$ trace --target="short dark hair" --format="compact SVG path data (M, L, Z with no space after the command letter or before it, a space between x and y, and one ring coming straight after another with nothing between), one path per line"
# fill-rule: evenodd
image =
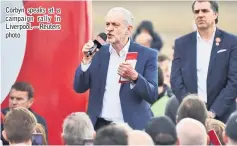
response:
M162 62L166 60L170 60L169 57L163 54L160 54L158 57L158 62Z
M229 117L226 124L225 130L226 134L232 141L237 142L237 111L236 111L232 113Z
M6 133L7 139L12 143L22 143L26 141L31 140L32 135L35 129L37 121L34 115L27 109L22 107L18 107L11 110L7 113L4 119L3 125Z
M145 130L152 138L156 146L157 145L171 145L175 144L177 140L177 136L176 129L175 125L170 118L165 116L160 116L162 117L156 117L152 119L148 123L145 129Z
M14 90L26 92L28 93L28 98L30 98L28 99L33 98L34 94L34 90L32 86L33 85L28 84L30 83L24 82L17 82L13 85L12 85L11 89L16 89Z
M202 100L198 96L194 94L189 94L191 95L186 96L180 105L179 109L178 107L177 118L177 122L178 122L185 118L192 118L200 122L205 125L205 124L207 117L207 111L206 106Z
M125 129L119 127L115 125L110 125L108 126L107 126L103 128L99 129L99 130L96 134L96 139L95 137L94 145L128 145L128 136L125 130Z
M212 0L195 0L194 2L193 0L192 6L192 10L194 13L194 6L197 1L200 2L209 2L211 6L211 8L215 13L219 13L219 6L217 2L218 1ZM216 25L218 22L218 16L215 20Z
M158 69L158 87L160 87L164 85L164 77L163 72L159 66Z

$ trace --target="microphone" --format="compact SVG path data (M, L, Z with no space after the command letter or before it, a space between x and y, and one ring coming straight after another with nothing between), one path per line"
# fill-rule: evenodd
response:
M96 50L97 48L100 49L103 44L105 44L107 37L108 36L104 33L100 33L93 42L94 42L94 46L92 48L91 47L87 53L87 57L91 56Z

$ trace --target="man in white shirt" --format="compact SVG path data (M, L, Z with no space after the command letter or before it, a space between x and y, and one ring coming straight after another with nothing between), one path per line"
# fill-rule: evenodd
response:
M229 115L235 110L235 106L234 102L237 95L237 38L233 35L219 29L215 27L218 22L218 3L215 1L209 1L197 0L193 2L192 7L197 28L197 31L191 33L177 39L175 42L174 58L172 63L171 80L171 87L177 99L181 102L184 97L188 94L197 94L206 104L208 111L208 116L211 118L215 118L224 122L228 119Z
M121 7L111 8L106 17L106 27L107 41L109 44L102 46L98 52L88 57L87 53L91 47L95 44L91 41L85 44L82 50L83 54L83 59L76 71L74 82L74 90L79 93L82 93L90 89L88 111L87 111L94 125L96 130L111 123L127 122L132 128L139 129L143 129L149 120L153 116L149 105L156 101L157 95L157 84L158 79L157 74L157 52L149 48L134 43L130 38L133 26L133 15L127 10ZM137 56L135 69L130 62L125 62L126 57L129 52L137 52ZM120 77L126 78L130 82L123 83L119 83Z

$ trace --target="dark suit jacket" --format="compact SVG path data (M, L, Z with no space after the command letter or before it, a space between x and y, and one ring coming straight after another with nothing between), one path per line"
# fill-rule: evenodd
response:
M234 102L237 95L237 38L233 35L223 31L217 28L216 31L212 48L210 59L208 71L207 82L207 106L208 110L213 110L216 114L218 119L225 122L229 116L234 110ZM188 93L197 93L197 69L196 64L197 56L196 52L197 48L197 32L193 32L182 37L176 40L175 42L174 59L172 63L171 82L172 89L177 98L180 102ZM219 45L216 45L216 38L220 38L220 42ZM217 52L223 49L227 50L219 53Z
M156 101L158 95L157 91L158 85L157 52L156 51L142 46L131 41L130 43L129 52L138 52L138 56L136 65L135 69L139 74L138 79L134 88L130 89L130 83L126 83L121 85L120 92L120 96L121 104L124 120L126 122L133 128L138 129L143 129L149 120L153 115L150 109L150 104ZM104 45L95 55L90 66L86 72L81 71L81 66L78 67L75 74L74 85L74 90L79 93L82 93L90 89L88 110L87 112L91 119L93 124L95 125L97 119L101 112L102 108L102 103L105 90L106 79L107 75L109 59L110 59L109 45Z

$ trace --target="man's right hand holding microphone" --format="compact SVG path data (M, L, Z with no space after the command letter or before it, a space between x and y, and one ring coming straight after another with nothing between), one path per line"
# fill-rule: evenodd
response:
M82 50L83 56L82 63L85 65L89 64L90 63L91 63L93 57L98 50L99 52L99 48L104 44L105 44L105 43L107 39L107 35L104 33L100 33L96 38L94 41L90 40L84 45Z
M95 52L92 52L92 55L88 55L88 53L93 46L94 46L94 42L91 40L90 40L83 46L82 51L83 56L82 61L83 64L86 65L90 63L91 63L93 57L97 51L99 51L98 47Z

